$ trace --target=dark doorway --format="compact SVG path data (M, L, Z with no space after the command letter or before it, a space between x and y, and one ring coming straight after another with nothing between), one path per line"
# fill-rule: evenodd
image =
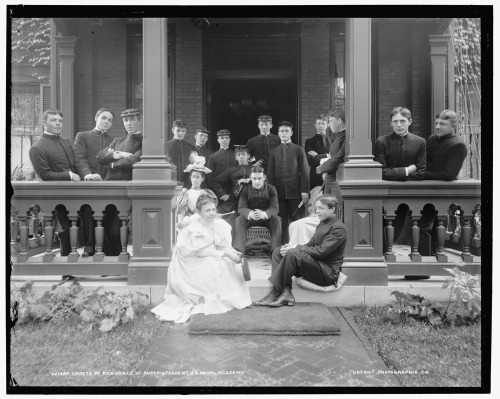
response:
M247 79L241 78L239 79L212 79L207 81L207 127L213 133L211 139L211 148L216 151L219 147L217 142L216 131L223 129L228 129L232 132L231 146L246 144L247 140L259 133L257 117L263 114L270 115L273 120L273 127L271 133L277 134L279 122L285 120L291 122L294 128L293 142L297 143L299 134L297 123L298 118L297 89L297 79Z

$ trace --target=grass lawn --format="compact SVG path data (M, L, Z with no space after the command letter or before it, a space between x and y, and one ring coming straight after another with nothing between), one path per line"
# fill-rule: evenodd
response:
M17 326L11 336L11 346L10 363L12 376L20 386L127 386L134 376L124 375L102 375L105 372L136 372L161 323L147 310L136 316L132 322L118 327L110 332L101 332L95 327L91 332L84 332L76 323L67 321L57 324L49 322L29 323ZM85 375L71 375L80 372Z
M409 387L481 387L481 327L479 323L473 326L463 326L437 330L411 317L406 325L399 324L395 325L390 322L386 308L361 307L348 309L359 328L363 334L375 348L390 370L399 371L418 371L418 374L395 374L402 386Z

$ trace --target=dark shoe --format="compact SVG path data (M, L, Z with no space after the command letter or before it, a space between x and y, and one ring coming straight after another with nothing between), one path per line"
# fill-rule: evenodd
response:
M404 276L405 279L409 280L413 280L428 279L431 277L429 276L422 275L420 276Z
M293 306L295 305L295 299L292 294L291 292L291 288L286 286L282 293L277 299L278 300L268 303L268 306L273 307L279 307L284 305Z
M95 255L93 254L95 253L90 253L86 251L85 250L82 254L82 257L87 257Z
M270 293L268 293L265 297L260 300L253 303L254 305L259 306L266 306L270 303L276 301L276 300L279 296L279 292L274 289L274 286Z
M63 275L62 278L62 280L74 280L75 278L74 276L70 275Z

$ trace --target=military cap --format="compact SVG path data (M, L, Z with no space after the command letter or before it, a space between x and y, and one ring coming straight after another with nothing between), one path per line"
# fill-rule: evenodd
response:
M290 122L286 121L281 121L280 123L279 121L278 128L284 126L291 127L289 128L293 129L293 125Z
M231 134L231 132L227 129L222 129L217 132L217 137L224 136L230 136Z
M245 146L247 145L234 145L234 149L235 153L240 152L248 152L246 153L250 154L250 150Z
M272 122L272 117L268 115L262 115L258 117L258 121L263 122Z
M197 128L196 133L204 133L208 135L212 133L207 129L204 127L202 127L198 129Z
M138 108L136 109L128 109L124 111L121 113L121 117L127 117L137 115L141 115L142 113L142 109Z
M173 123L173 128L178 127L183 128L187 128L187 124L186 124L181 120L174 120Z

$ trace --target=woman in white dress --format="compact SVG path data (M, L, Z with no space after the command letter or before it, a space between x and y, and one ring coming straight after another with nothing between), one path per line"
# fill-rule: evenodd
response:
M205 167L205 158L201 156L194 156L191 164L188 165L184 172L190 173L190 178L192 186L190 189L183 188L177 200L176 215L176 220L181 228L184 220L196 213L196 204L198 197L202 194L207 194L215 199L217 198L211 189L202 189L201 185L205 179L206 174L211 172L210 168Z
M186 322L192 314L202 313L206 315L224 313L232 309L242 309L251 305L251 300L248 286L244 279L241 265L237 264L240 260L240 255L231 245L231 229L229 224L217 216L215 201L207 195L203 194L198 197L196 205L198 213L188 219L188 224L180 231L168 271L168 280L163 303L151 310L159 320L166 320L182 323Z

